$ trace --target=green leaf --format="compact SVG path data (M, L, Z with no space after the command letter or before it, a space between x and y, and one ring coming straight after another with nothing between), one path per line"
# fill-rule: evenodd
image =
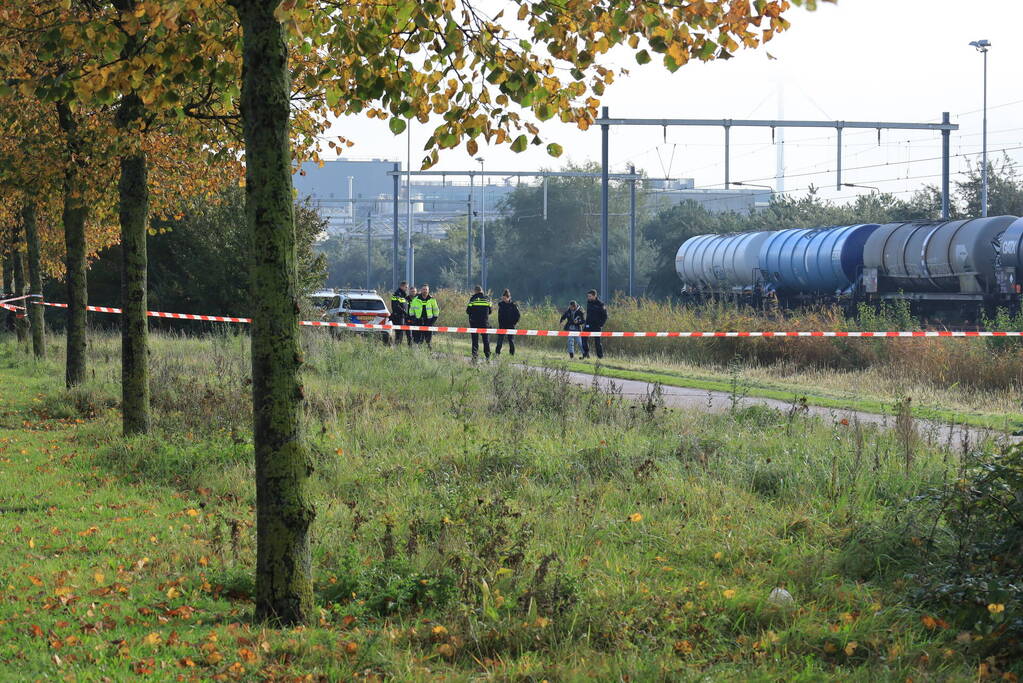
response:
M511 145L511 150L517 153L526 150L528 143L528 138L524 135L519 135Z
M391 131L395 135L399 135L405 131L407 124L405 120L401 118L397 117L392 117L389 122L389 127Z
M643 65L648 63L652 60L647 50L644 49L637 52L635 58L638 64Z
M547 151L550 156L555 157L560 157L563 153L563 149L561 145L556 143L550 143L547 147Z
M326 100L329 107L333 108L337 105L340 100L341 94L340 89L331 87L326 90Z

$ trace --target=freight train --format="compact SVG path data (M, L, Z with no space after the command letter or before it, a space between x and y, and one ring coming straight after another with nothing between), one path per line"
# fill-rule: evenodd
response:
M1002 306L1012 312L1019 311L1023 276L1023 219L1011 215L948 221L918 221L696 236L685 241L676 253L676 270L683 283L683 296L694 298L709 297L759 301L761 296L777 297L780 304L789 307L817 303L836 303L853 310L861 302L874 303L899 299L909 301L913 309L923 314L974 321Z

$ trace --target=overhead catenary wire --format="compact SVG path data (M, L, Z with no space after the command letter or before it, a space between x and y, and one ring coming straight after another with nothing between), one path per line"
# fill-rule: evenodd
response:
M852 171L886 167L940 160L941 156L930 157L901 160L843 168L843 171ZM825 170L786 174L780 177L787 179L827 174L834 170L829 168ZM1023 149L1023 143L998 149L989 150L989 154L1013 151ZM732 182L755 182L763 180L771 180L780 176L772 175L763 177L751 178ZM975 152L964 152L950 155L950 158L962 158L980 155L981 151ZM701 189L723 189L723 183L705 186Z

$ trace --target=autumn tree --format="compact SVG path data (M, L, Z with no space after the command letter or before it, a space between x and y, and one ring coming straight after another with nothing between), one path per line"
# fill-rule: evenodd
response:
M59 176L53 164L46 161L59 152L54 143L55 131L55 112L34 102L34 106L2 106L6 101L0 97L0 122L6 134L0 140L0 192L5 200L6 216L1 219L23 234L27 259L27 293L41 297L44 271L48 267L54 274L59 269L54 267L61 257L52 230L54 210L57 205L53 198L59 194ZM38 358L45 357L45 315L43 307L28 302L27 316L31 330L33 353Z
M44 0L5 12L10 27L4 36L7 45L19 49L11 63L19 69L16 81L20 94L56 104L61 129L70 146L76 144L75 112L100 112L107 129L104 148L91 150L90 157L114 160L117 171L116 215L124 260L122 268L122 409L124 434L146 432L149 426L149 390L147 364L146 240L150 211L165 212L183 196L168 190L211 191L223 182L217 170L228 172L237 160L229 153L232 136L224 124L238 115L221 113L234 107L239 68L231 12L215 3L190 2L178 7L134 0L85 1ZM81 243L73 226L80 213L65 210L69 283L85 282ZM69 285L69 385L77 374L78 323L81 306L74 293L79 287ZM97 174L87 175L79 162L88 155L72 152L65 167L65 176L97 181ZM154 185L166 192L150 193L150 154L163 166ZM75 203L76 192L65 192L66 204ZM83 212L89 205L75 204ZM36 61L28 61L29 49Z
M657 53L670 71L694 58L706 60L727 56L741 46L756 47L787 26L788 0L704 0L686 3L634 2L623 0L586 0L570 3L511 1L492 17L480 6L466 1L369 3L320 0L229 0L241 22L243 49L242 111L246 160L247 213L253 240L253 300L255 304L252 349L257 495L256 616L284 623L308 622L313 613L309 529L314 513L307 486L312 467L301 434L301 354L298 337L289 135L289 55L322 53L325 67L308 85L320 95L320 104L336 115L359 113L390 120L391 131L399 134L413 116L424 124L436 116L440 120L428 142L424 166L436 162L438 150L465 144L475 154L479 138L520 151L542 142L537 122L557 117L585 129L595 121L600 96L618 72L606 63L613 48L627 44L641 65ZM562 151L555 142L546 147L555 156Z

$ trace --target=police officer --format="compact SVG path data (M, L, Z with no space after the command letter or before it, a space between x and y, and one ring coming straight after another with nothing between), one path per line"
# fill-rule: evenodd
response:
M390 320L393 325L404 325L408 315L408 285L407 281L402 281L391 297L391 311ZM403 330L394 330L394 339L396 344L400 344L403 334ZM409 344L411 344L411 338L409 338Z
M483 293L482 286L476 285L467 305L466 310L470 327L489 328L489 317L492 312L492 306L489 297ZM490 352L489 335L485 333L471 333L472 355L473 360L478 359L479 337L482 336L484 353L487 360L490 360Z
M431 296L429 284L423 284L420 288L417 296L412 299L409 311L411 316L416 319L416 324L426 326L434 326L439 316L440 310L436 299ZM432 346L432 331L421 331L418 335L417 343L425 342L428 346Z

